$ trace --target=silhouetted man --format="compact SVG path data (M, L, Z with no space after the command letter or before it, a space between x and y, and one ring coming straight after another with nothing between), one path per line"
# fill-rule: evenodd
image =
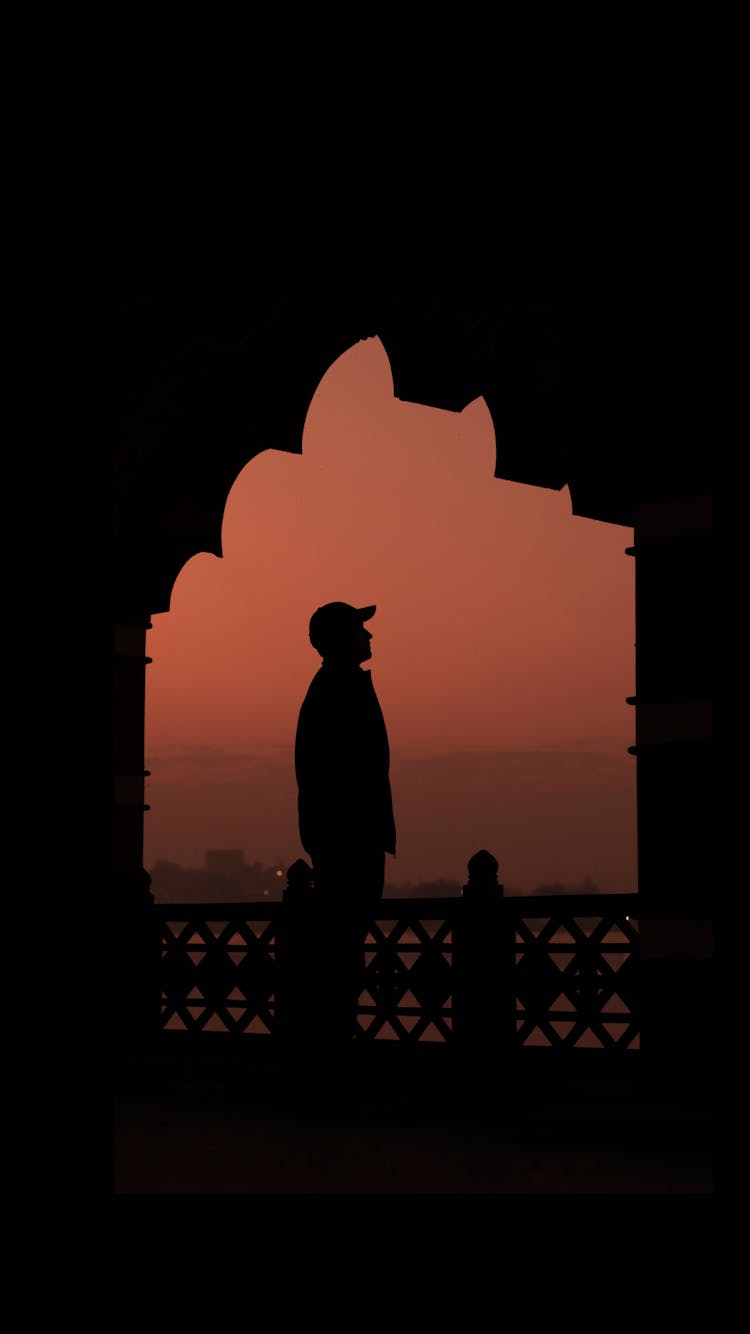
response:
M317 911L318 1001L325 1017L328 1036L338 1050L352 1037L367 921L383 894L386 851L395 855L396 837L389 778L389 747L385 724L369 671L363 671L360 665L371 657L371 635L363 623L374 616L375 606L359 608L335 601L317 609L310 620L309 639L324 659L303 700L296 735L295 764L299 795L299 824L301 841L312 860Z

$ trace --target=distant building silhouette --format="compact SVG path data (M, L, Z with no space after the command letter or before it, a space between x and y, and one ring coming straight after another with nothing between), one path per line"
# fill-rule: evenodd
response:
M386 881L384 891L384 897L428 898L451 897L458 897L460 893L460 886L458 880L439 877L434 879L416 883L409 881L397 883Z
M532 895L544 896L549 895L601 894L603 891L593 881L590 877L586 876L579 885L567 885L558 881L537 886L531 891Z
M158 860L151 869L151 887L156 901L164 903L193 902L234 902L253 901L264 898L274 901L281 900L286 878L287 859L270 867L258 861L248 864L241 849L215 849L204 852L204 865L200 867L184 867L173 861Z
M217 873L231 876L242 873L246 866L243 850L208 850L203 854L206 868Z
M185 867L172 860L158 859L150 869L151 887L156 902L166 903L189 902L233 902L256 901L265 897L274 902L282 900L287 882L287 872L294 864L292 858L284 858L271 865L257 861L247 863L243 849L212 849L204 851L204 864L199 867ZM399 882L385 881L384 898L448 898L461 896L463 886L455 879L439 877L417 882L407 881ZM557 881L539 885L530 890L521 890L505 884L504 893L511 896L531 896L597 894L606 893L588 875L578 884L567 884Z

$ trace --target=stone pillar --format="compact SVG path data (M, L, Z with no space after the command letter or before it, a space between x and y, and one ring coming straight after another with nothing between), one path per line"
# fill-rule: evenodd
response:
M468 880L462 891L462 901L457 911L453 933L454 967L454 1030L459 1050L469 1059L490 1060L510 1050L514 1023L512 987L513 942L512 931L502 904L503 887L498 880L498 861L488 852L482 849L468 861Z
M635 517L636 635L636 735L639 896L644 910L639 924L642 1015L641 1047L646 1072L663 1083L708 1090L712 1043L712 978L715 853L713 821L714 691L711 649L713 504L710 494L639 504Z
M114 913L115 957L113 1007L118 1042L146 1041L158 1032L160 1008L159 966L160 941L149 877L143 866L144 781L145 670L148 659L145 652L146 630L151 627L147 616L123 619L115 625L114 733Z
M292 1058L303 1058L306 1054L306 1017L311 1005L314 986L315 959L312 954L313 944L314 885L312 867L303 859L298 859L288 869L282 909L278 917L276 962L277 970L275 1026L277 1040Z

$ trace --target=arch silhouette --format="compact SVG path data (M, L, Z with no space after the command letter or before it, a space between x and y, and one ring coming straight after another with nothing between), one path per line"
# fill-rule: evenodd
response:
M529 855L514 851L530 818L529 803L544 798L548 812L561 804L554 791L582 782L569 737L592 736L588 690L597 690L595 667L600 639L571 606L580 545L617 572L617 599L632 571L617 534L570 522L570 496L492 480L496 446L488 410L478 399L459 415L395 401L387 352L376 339L349 348L328 370L311 402L300 457L271 450L258 455L240 472L224 511L221 552L232 568L222 572L218 558L203 553L182 569L168 622L157 617L150 641L149 687L159 707L201 719L200 731L169 729L168 743L233 748L265 755L268 799L254 764L246 763L247 819L221 823L228 846L245 845L264 860L290 853L297 843L291 775L278 775L265 748L291 745L299 701L317 660L305 642L310 607L333 596L378 601L375 676L387 700L399 786L436 790L438 835L428 837L422 807L409 802L406 838L391 877L399 882L462 877L467 847L488 838L512 847L513 885L563 878L575 885L589 872L610 889L632 889L636 877L626 852L554 864L561 816L548 816L547 863L534 874ZM629 656L632 637L625 618L617 643L624 667L622 681L598 711L607 734L621 737L616 760L588 742L590 772L599 771L601 818L618 847L628 842L618 828L618 803L627 811L633 770L626 754L631 719L623 701L633 679ZM176 800L160 783L161 758L151 750L149 846L170 830L170 859L185 860L184 838L175 843L174 821L156 824L159 793ZM194 688L171 701L160 680L164 656L196 662ZM333 569L339 552L347 574L317 587L307 571L320 570L320 559L303 553L321 526ZM371 537L379 522L378 504L368 498L392 490L414 496L415 510L400 501L381 539ZM572 701L565 724L545 724L549 677ZM260 846L254 842L264 803L289 809L288 829L274 813L274 837ZM490 600L478 605L473 583L484 583L488 566L508 569ZM482 772L472 821L460 809L459 788ZM556 560L537 557L539 515L545 515ZM174 617L194 618L184 603L191 591L203 610L194 630L179 631ZM524 607L513 590L539 558L539 575ZM358 501L364 495L353 529L340 526L338 510ZM493 788L501 809L516 810L507 836L503 817L489 810ZM523 626L535 620L529 661L523 663ZM225 762L216 754L210 783L228 782ZM216 842L196 833L189 860ZM420 600L416 640L408 624L414 596ZM526 752L552 744L544 768ZM240 721L254 712L253 698L263 702L255 729ZM583 807L571 800L578 845ZM273 681L267 681L269 644L276 664ZM309 525L287 542L287 525ZM250 614L254 625L248 637L238 624ZM240 809L233 793L227 793L225 811ZM578 637L587 649L570 665ZM221 667L203 662L209 653L221 659ZM452 622L462 625L458 640L451 635ZM496 643L498 624L504 627L502 646ZM334 468L346 473L334 486ZM174 760L163 757L177 780ZM209 827L201 814L195 829Z
M425 301L423 294L387 291L356 298L332 294L327 303L298 292L292 299L255 304L250 295L182 303L157 298L123 310L118 323L117 371L118 445L116 460L116 598L122 612L168 610L170 590L183 564L200 550L220 555L222 515L228 494L242 467L265 448L299 454L306 413L319 382L340 355L363 338L378 335L391 363L396 398L454 411L483 396L493 419L499 449L495 477L556 489L569 485L574 513L629 526L633 520L631 364L634 319L627 306L596 308L526 302L454 293Z
M263 447L299 453L302 424L316 384L339 354L361 338L377 333L389 353L397 396L439 407L485 398L502 448L495 475L531 485L570 489L574 513L634 528L636 569L635 757L638 777L639 892L656 925L642 923L641 940L651 933L642 969L649 1018L642 1043L657 1064L710 1058L708 1018L715 853L711 820L713 771L712 556L714 474L711 438L711 301L707 289L638 298L630 293L550 301L511 298L488 281L479 290L445 280L440 293L325 276L327 280L260 291L257 286L208 293L124 292L116 313L115 384L116 413L114 610L116 654L116 735L115 888L121 931L122 1025L145 1023L147 984L132 998L133 979L142 978L150 909L143 874L143 725L145 636L150 614L166 610L177 571L199 550L218 552L226 496L241 467Z

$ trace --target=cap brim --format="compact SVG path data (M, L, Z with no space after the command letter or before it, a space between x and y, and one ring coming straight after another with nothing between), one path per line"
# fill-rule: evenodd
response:
M372 618L376 611L376 605L357 609L357 614L363 622Z

